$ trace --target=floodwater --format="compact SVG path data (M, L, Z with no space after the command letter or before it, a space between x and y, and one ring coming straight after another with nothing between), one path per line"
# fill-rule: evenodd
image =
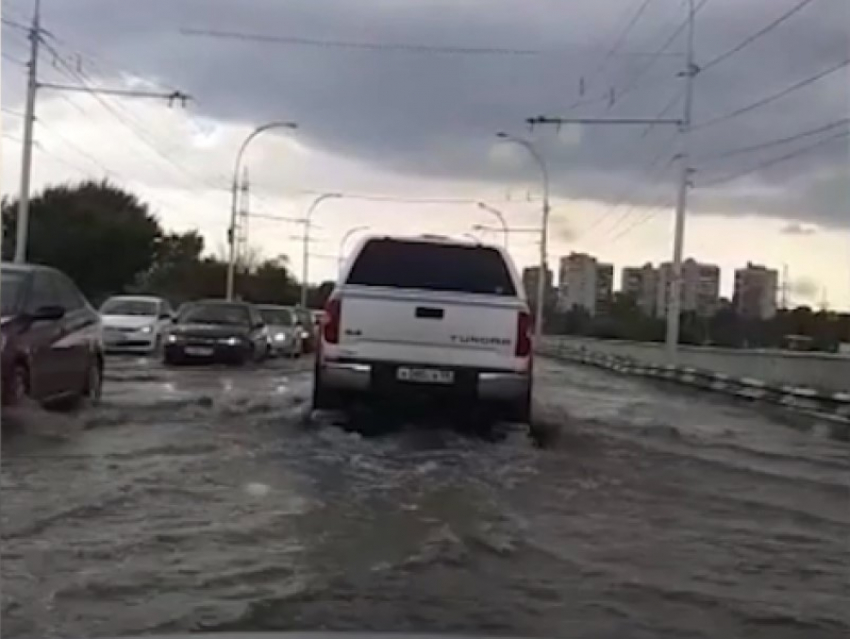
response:
M4 419L0 524L2 535L2 629L4 638L91 637L207 630L376 630L564 637L847 638L850 628L850 447L828 422L581 367L539 361L535 392L537 419L561 433L548 448L535 447L520 426L506 426L495 442L421 424L372 438L341 429L331 414L308 420L311 362L277 362L246 369L165 369L145 358L110 359L103 405L68 416L29 408Z

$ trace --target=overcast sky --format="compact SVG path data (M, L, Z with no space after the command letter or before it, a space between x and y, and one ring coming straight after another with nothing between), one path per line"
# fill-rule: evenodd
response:
M236 149L252 126L279 119L298 121L300 130L257 139L246 158L254 187L256 213L299 217L318 192L406 197L408 203L345 198L325 202L318 211L311 274L332 277L341 236L351 227L365 224L378 231L469 233L472 224L492 224L495 219L471 204L482 199L503 210L513 226L530 228L539 223L540 179L522 148L495 144L495 132L503 130L532 139L549 163L554 197L552 261L572 250L588 251L619 265L669 259L678 137L673 127L572 126L529 131L523 121L529 116L640 117L681 117L684 30L661 55L655 55L684 22L686 2L679 0L239 0L147 0L42 0L47 41L63 58L43 51L41 80L75 84L81 76L94 86L180 89L194 98L185 111L157 101L88 96L45 89L39 93L34 185L105 174L146 196L167 227L201 229L212 252L222 248L228 213L227 186ZM705 71L697 75L691 141L693 178L685 253L724 268L723 292L730 293L732 270L751 260L790 270L793 302L818 302L825 288L832 307L850 308L850 179L848 169L848 67L840 68L775 101L768 98L847 61L850 5L846 0L815 0L731 57L711 62L799 4L799 0L697 0L696 54ZM16 193L24 74L25 38L13 25L2 31L3 193ZM266 256L286 254L297 271L301 265L296 226L257 217L251 221L250 239ZM513 234L512 251L521 266L535 261L534 236ZM28 0L3 0L4 19L27 22L32 3ZM189 35L203 30L263 36L265 40ZM764 98L767 104L733 117L723 118ZM415 202L427 198L470 200L466 203Z

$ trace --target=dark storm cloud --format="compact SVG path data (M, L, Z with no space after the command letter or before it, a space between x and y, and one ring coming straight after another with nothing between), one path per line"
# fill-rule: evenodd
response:
M587 99L603 94L613 85L618 97L651 59L641 55L611 56L600 73L593 73L640 1L634 0L591 2L500 0L292 0L288 1L150 0L144 3L113 0L45 1L46 26L58 36L115 64L191 92L204 116L252 124L283 117L296 119L304 126L300 134L309 144L396 172L463 180L535 180L533 168L499 167L488 159L496 130L524 133L523 119L537 114L562 114L577 98L581 76L585 78ZM848 57L848 3L844 0L816 0L792 19L732 58L698 76L694 121L699 124L776 92ZM533 133L551 163L554 188L562 195L612 202L625 198L654 205L672 199L676 172L668 161L675 151L675 131L660 126L646 134L639 128L586 127L574 144L548 129ZM694 210L717 210L729 214L771 214L830 227L848 227L848 146L845 138L740 180L695 191ZM693 144L696 185L736 174L820 139L814 138L718 160L716 155L815 128L846 116L848 76L845 69L766 107L717 125L695 130ZM709 0L698 17L697 48L700 62L731 48L793 5L795 0ZM682 57L662 56L644 73L634 89L609 108L604 100L569 112L581 116L654 116L680 92ZM181 26L334 41L540 50L540 55L482 55L269 44L181 35ZM684 19L684 4L676 0L654 0L621 48L626 53L655 51ZM669 51L682 51L680 37ZM659 158L654 171L645 170L654 158Z

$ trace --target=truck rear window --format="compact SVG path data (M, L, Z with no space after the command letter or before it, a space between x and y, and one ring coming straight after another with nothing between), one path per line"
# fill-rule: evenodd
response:
M472 246L447 245L424 242L389 240L369 240L358 256L347 279L348 284L494 295L515 296L516 292L510 273L500 253L492 248Z

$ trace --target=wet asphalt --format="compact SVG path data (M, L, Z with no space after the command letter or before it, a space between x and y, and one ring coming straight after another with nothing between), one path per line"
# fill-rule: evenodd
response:
M3 638L94 637L206 630L379 630L561 637L846 638L850 633L850 447L827 421L577 366L538 361L535 394L536 420L561 435L544 448L535 447L521 425L504 425L495 440L465 435L435 424L400 423L392 432L371 438L344 429L335 415L308 416L312 362L276 361L247 368L166 369L150 359L110 358L102 406L67 415L26 408L4 418L0 504Z

